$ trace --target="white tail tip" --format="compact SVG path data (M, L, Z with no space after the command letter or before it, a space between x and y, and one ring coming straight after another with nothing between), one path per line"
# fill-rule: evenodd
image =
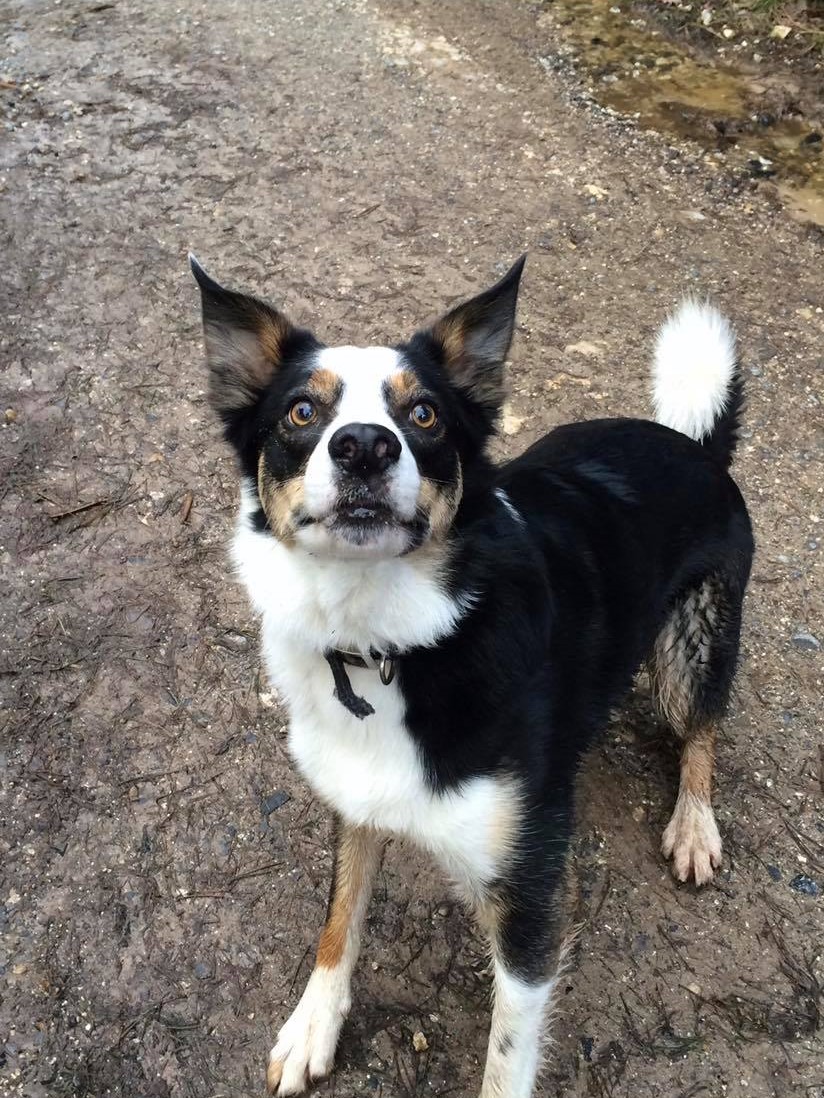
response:
M655 419L660 423L700 441L711 432L716 421L725 409L736 368L735 336L727 319L711 305L687 299L665 322L658 334L655 347L653 369L653 400Z

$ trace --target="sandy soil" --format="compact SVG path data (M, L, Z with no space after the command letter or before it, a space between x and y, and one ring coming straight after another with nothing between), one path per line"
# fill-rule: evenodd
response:
M196 289L184 266L190 246L220 279L267 294L334 341L390 340L488 281L529 248L503 453L514 453L550 426L577 417L645 411L649 339L666 309L684 292L710 293L734 319L740 334L750 407L736 472L750 502L760 546L749 598L739 691L720 743L717 805L727 856L716 883L700 892L673 884L657 848L674 797L675 754L650 717L644 682L582 774L573 917L581 928L564 988L542 1095L602 1098L824 1096L822 971L824 860L822 525L822 241L698 149L666 144L593 107L570 81L540 7L515 1L239 3L20 0L1 4L2 418L2 746L0 1095L33 1098L244 1098L261 1093L264 1055L304 982L325 903L330 868L327 815L288 766L282 715L259 673L253 617L228 573L225 551L235 498L234 469L205 403ZM336 1072L321 1094L476 1095L485 1045L489 989L482 946L445 884L414 852L393 846L382 871ZM413 1032L425 1033L429 1050L414 1051Z

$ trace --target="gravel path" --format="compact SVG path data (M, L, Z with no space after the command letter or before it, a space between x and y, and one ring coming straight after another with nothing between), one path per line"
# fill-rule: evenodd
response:
M541 5L513 0L239 3L25 1L0 3L2 280L0 490L2 797L0 805L0 1094L33 1098L244 1098L261 1093L264 1055L304 981L325 904L330 867L327 816L287 764L282 714L258 671L254 621L225 564L235 493L234 471L205 403L196 289L184 266L191 247L220 280L268 295L331 340L362 342L397 338L453 300L483 286L529 248L501 453L512 453L565 419L645 411L649 341L663 314L685 291L711 295L733 318L740 335L750 405L737 473L751 505L759 542L737 698L720 743L717 805L728 857L715 885L699 893L672 883L657 847L675 793L675 758L650 717L644 682L583 773L571 914L580 925L542 1094L574 1098L824 1097L822 971L824 852L822 525L822 236L795 223L713 157L643 134L586 103L561 56L551 17ZM472 1098L479 1088L489 996L483 948L443 881L411 851L393 846L385 862L335 1076L319 1093Z

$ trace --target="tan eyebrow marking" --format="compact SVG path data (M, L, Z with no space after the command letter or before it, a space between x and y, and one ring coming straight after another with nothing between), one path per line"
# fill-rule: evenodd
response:
M333 404L339 397L343 387L342 379L331 370L321 366L310 374L307 384L307 391L322 403L329 405Z
M403 369L389 377L386 382L386 393L393 406L397 408L402 408L413 400L419 393L421 388L419 380L412 371Z

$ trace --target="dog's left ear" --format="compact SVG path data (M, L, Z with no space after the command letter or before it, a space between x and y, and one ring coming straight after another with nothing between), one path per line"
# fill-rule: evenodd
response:
M280 364L285 343L294 330L290 322L282 313L256 298L226 289L209 276L191 253L188 262L201 291L204 335L209 375L209 396L211 405L226 420L254 404L266 390Z
M499 282L485 292L454 308L434 324L429 333L441 352L444 365L453 383L484 407L493 416L498 412L504 396L503 364L511 343L514 327L519 283L526 259L523 254Z

